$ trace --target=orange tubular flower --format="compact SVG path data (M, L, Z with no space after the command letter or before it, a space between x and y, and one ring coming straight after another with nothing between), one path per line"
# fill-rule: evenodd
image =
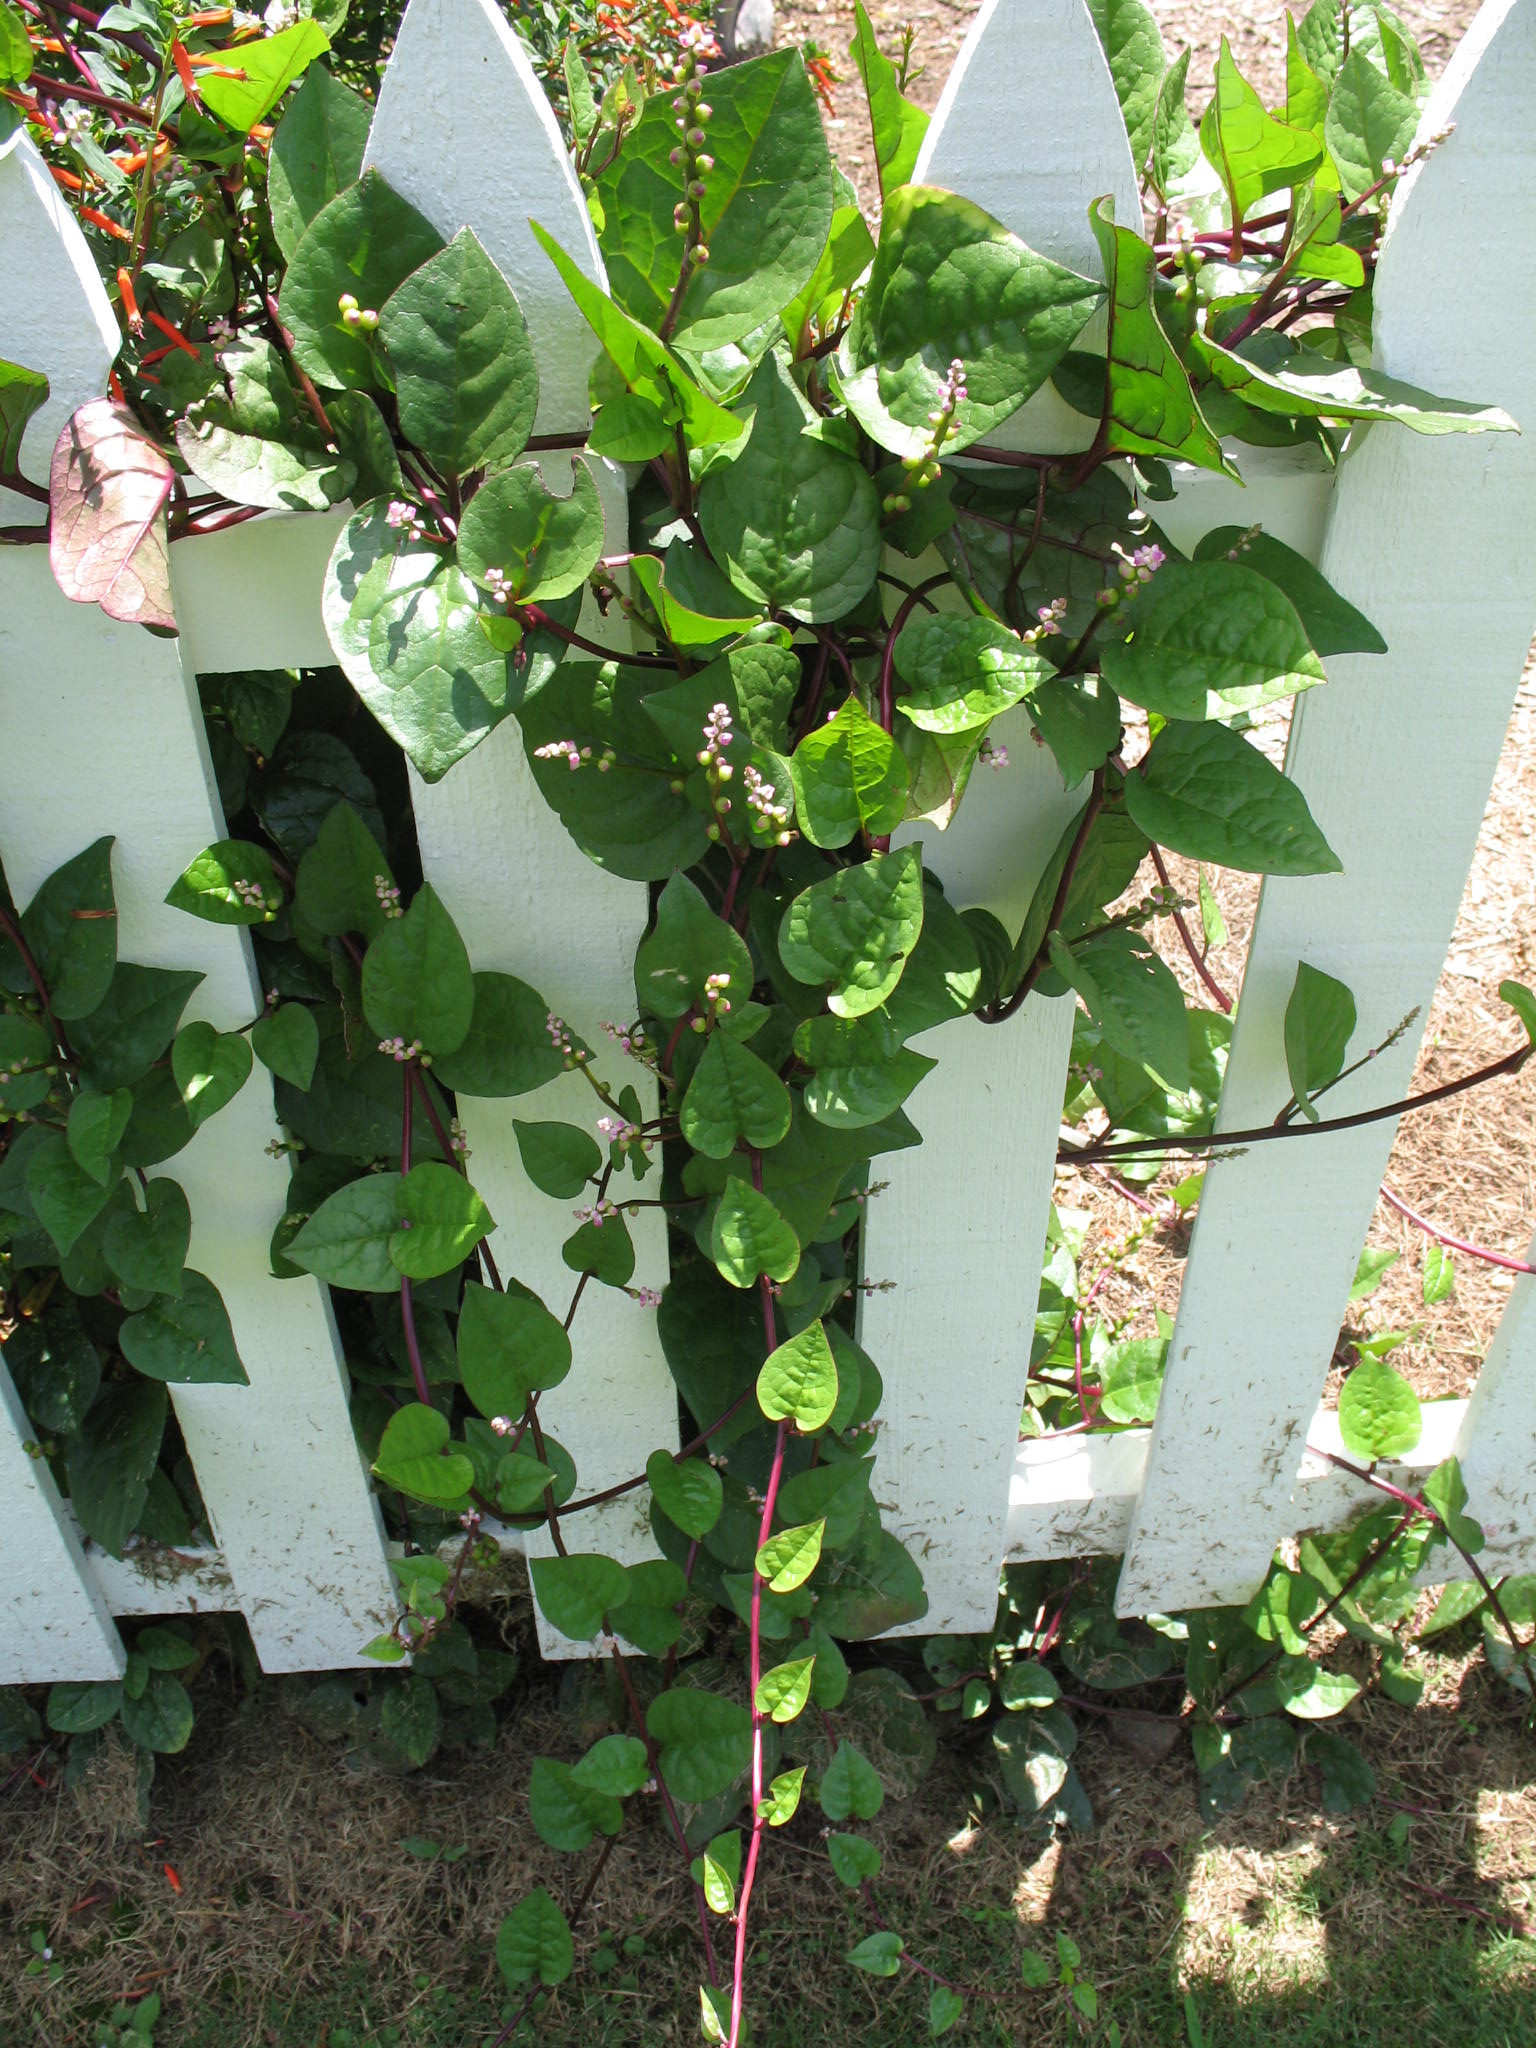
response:
M116 279L121 297L124 314L128 328L137 337L143 337L143 317L138 307L132 278L127 267L118 267Z
M161 334L165 336L172 347L184 351L195 360L199 359L199 350L170 322L151 309L144 316Z

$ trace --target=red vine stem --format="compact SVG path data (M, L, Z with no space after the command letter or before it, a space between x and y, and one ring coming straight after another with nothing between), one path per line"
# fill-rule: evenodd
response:
M1175 907L1170 914L1196 973L1223 1013L1230 1015L1234 1006L1233 1001L1209 971L1203 951L1197 948L1182 911ZM1161 849L1155 843L1150 846L1150 855L1161 886L1170 895L1174 894Z
M1501 1269L1520 1274L1536 1274L1536 1265L1493 1251L1452 1235L1414 1211L1390 1186L1382 1184L1381 1195L1388 1205L1431 1239L1447 1248Z

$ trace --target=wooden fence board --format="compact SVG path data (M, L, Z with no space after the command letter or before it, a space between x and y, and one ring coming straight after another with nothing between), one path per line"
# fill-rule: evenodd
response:
M1469 1494L1469 1512L1483 1524L1487 1543L1482 1562L1492 1573L1536 1570L1536 1278L1527 1274L1517 1279L1476 1382L1455 1446ZM1535 1242L1525 1255L1528 1263L1536 1264Z
M108 1603L89 1571L77 1532L61 1502L47 1463L24 1448L35 1436L0 1352L0 1552L9 1562L0 1587L0 1684L112 1679L122 1675L126 1654Z
M590 221L551 112L517 38L486 0L412 0L381 93L367 158L447 235L471 225L516 290L540 364L539 432L581 432L588 422L587 372L596 343L527 225L531 213L590 275L604 280ZM634 1017L633 957L648 917L648 890L600 871L577 849L537 791L514 719L508 719L435 786L411 779L424 870L458 923L476 967L514 973L532 985L595 1050L595 1069L618 1086L633 1081L651 1117L657 1088L649 1073L621 1057L599 1029L603 1019L626 1022ZM677 1444L677 1400L651 1312L609 1287L587 1286L573 1329L575 1361L569 1382L540 1401L541 1418L576 1459L583 1493L637 1473L652 1449ZM492 1242L498 1263L563 1314L577 1283L559 1249L576 1225L568 1209L535 1190L522 1171L513 1120L566 1119L591 1129L600 1105L581 1075L568 1074L538 1092L509 1101L462 1100L459 1109L473 1149L472 1174L499 1225ZM652 1553L644 1490L594 1512L569 1538L572 1547L606 1549L627 1560ZM633 1286L662 1287L668 1269L662 1212L647 1209L629 1224L637 1253ZM606 550L621 554L627 545L627 493L622 471L592 459L604 510ZM571 457L560 453L537 461L548 489L569 489ZM455 148L423 154L419 143L447 107ZM589 605L582 627L606 646L620 641ZM546 1655L580 1653L540 1621Z
M1095 279L1103 278L1103 266L1087 214L1090 200L1110 194L1118 221L1140 230L1141 214L1137 176L1105 56L1083 0L982 0L946 83L914 168L913 182L951 189L981 206L1041 254ZM989 438L994 445L1051 453L1085 449L1098 424L1072 409L1048 384ZM1090 326L1080 346L1103 348L1106 330L1101 315Z
M1269 1121L1288 1099L1282 1019L1299 959L1345 980L1359 1001L1358 1051L1379 1043L1411 1011L1425 1015L1439 977L1531 634L1536 603L1536 444L1530 435L1430 438L1376 425L1343 463L1320 567L1380 628L1390 652L1333 660L1330 685L1307 695L1296 709L1286 767L1343 863L1343 875L1265 883L1244 982L1219 1122L1228 1130ZM1287 1517L1305 1426L1320 1393L1395 1132L1390 1120L1353 1132L1262 1146L1211 1166L1197 1220L1143 1494L1117 1598L1123 1612L1243 1600L1259 1582ZM1427 105L1420 134L1459 124L1396 202L1375 285L1378 357L1389 373L1427 388L1502 404L1519 420L1536 423L1536 237L1504 236L1483 296L1444 289L1445 257L1475 222L1516 219L1536 179L1528 84L1536 71L1536 7L1528 0L1490 0ZM1325 1099L1332 1115L1395 1100L1410 1084L1422 1023Z
M381 1526L351 1430L329 1302L318 1282L272 1278L266 1248L285 1203L288 1170L264 1149L278 1134L268 1076L259 1066L238 1096L164 1168L186 1191L194 1220L189 1263L208 1274L224 1296L250 1387L190 1386L170 1390L200 1485L265 1668L276 1670L350 1664L392 1604ZM53 581L44 549L0 551L0 855L18 901L25 902L53 869L104 833L116 834L113 865L119 911L119 957L204 972L187 1010L227 1030L247 1022L261 1007L249 944L239 928L213 926L164 905L165 892L190 859L223 831L195 691L174 639L157 638L65 599Z

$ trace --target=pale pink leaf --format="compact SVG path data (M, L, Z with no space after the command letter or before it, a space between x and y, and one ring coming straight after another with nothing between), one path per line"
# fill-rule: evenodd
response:
M58 586L74 601L97 604L110 617L170 633L177 631L171 605L166 510L174 474L169 458L148 438L125 407L103 397L76 410L59 437L52 459L50 561Z

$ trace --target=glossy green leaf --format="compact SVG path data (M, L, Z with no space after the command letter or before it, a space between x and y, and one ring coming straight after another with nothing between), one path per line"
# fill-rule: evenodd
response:
M394 375L400 427L405 437L440 469L455 476L510 460L522 452L533 426L538 401L538 372L523 315L511 288L470 227L465 227L399 285L380 310L380 330Z
M699 492L698 515L709 549L739 589L809 625L839 618L862 599L873 584L880 558L879 506L874 484L858 461L805 430L817 420L777 356L769 354L759 366L740 402L754 414L747 446L732 462L711 469Z
M285 91L314 59L330 48L329 38L317 22L308 18L257 40L241 44L235 67L243 75L227 78L212 70L199 79L199 90L207 110L243 134L265 119Z
M1513 431L1516 423L1503 410L1477 402L1442 398L1373 370L1364 370L1309 349L1288 344L1287 337L1254 337L1251 354L1238 356L1195 333L1189 347L1204 372L1251 407L1285 417L1315 419L1338 424L1381 419L1395 421L1420 434L1433 436L1455 432ZM1265 361L1257 355L1263 345Z
M543 1557L530 1560L530 1573L540 1608L550 1624L572 1640L585 1641L601 1632L607 1612L623 1604L628 1595L628 1575L622 1565L598 1553L572 1553L565 1556Z
M703 1459L693 1457L677 1462L667 1451L657 1450L646 1462L646 1478L659 1509L686 1535L694 1539L706 1535L720 1519L724 1491L719 1473Z
M171 1674L162 1670L151 1670L144 1692L137 1699L125 1697L121 1711L122 1728L132 1742L156 1754L177 1754L185 1748L194 1727L194 1712L191 1700L183 1684Z
M194 476L238 503L278 510L325 509L345 497L357 483L357 468L329 444L293 381L285 360L270 341L240 337L221 350L219 360L226 379L189 407L176 429L177 446Z
M699 208L709 260L693 272L672 316L676 344L696 354L739 340L777 313L808 282L827 240L832 214L832 171L819 110L800 52L790 47L709 74L707 148L713 160ZM685 170L671 160L679 138L669 90L651 96L613 164L596 183L603 223L599 239L612 293L627 312L658 330L672 305L684 247L672 215L685 196Z
M782 1283L792 1278L800 1262L800 1246L793 1230L773 1203L744 1180L733 1176L728 1180L711 1228L711 1253L719 1272L735 1288L751 1287L761 1275Z
M644 708L657 680L650 670L568 661L523 706L520 715L525 750L535 782L582 851L602 868L630 880L663 880L695 863L708 847L705 818L671 782L672 754ZM574 773L562 751L569 745L591 754ZM606 775L593 765L609 751L617 758Z
M772 1779L767 1796L759 1803L758 1812L770 1827L785 1826L799 1808L807 1766L800 1766L792 1770L778 1774Z
M838 1381L836 1364L822 1324L819 1319L776 1348L765 1361L757 1380L758 1401L764 1415L771 1421L787 1419L803 1434L812 1434L826 1426L837 1404Z
M815 1659L808 1656L779 1665L767 1671L759 1682L755 1696L757 1713L768 1715L775 1723L788 1723L797 1718L807 1704Z
M1385 653L1387 644L1363 614L1346 601L1306 558L1268 534L1229 526L1208 531L1196 546L1193 559L1204 562L1229 557L1235 549L1241 564L1265 576L1287 595L1315 652L1324 658L1343 653Z
M780 312L781 325L800 357L808 341L810 317L816 313L824 330L830 331L830 323L840 313L845 294L862 278L875 254L875 243L856 203L835 205L826 246L808 283Z
M312 1080L319 1049L319 1029L313 1012L302 1003L286 1003L256 1021L250 1035L251 1050L270 1071L299 1089L307 1091Z
M1099 934L1071 949L1054 933L1050 940L1051 963L1077 991L1108 1042L1127 1058L1146 1066L1170 1089L1181 1090L1190 1084L1189 1043L1183 996L1171 971L1142 935L1118 927Z
M1186 373L1161 324L1155 305L1156 258L1150 246L1131 230L1113 223L1111 201L1101 199L1090 208L1090 220L1100 247L1110 291L1106 413L1108 447L1115 452L1186 460L1217 471L1228 468L1219 443L1202 415Z
M1054 755L1065 787L1070 790L1097 770L1117 748L1122 728L1122 712L1119 698L1101 677L1057 677L1046 679L1031 690L1028 708L1031 723Z
M778 1143L788 1130L791 1117L790 1095L776 1073L747 1046L737 1042L726 1030L712 1030L679 1108L680 1133L691 1147L713 1158L725 1158L740 1147L765 1151Z
M572 1770L574 1782L612 1797L625 1798L640 1790L651 1774L644 1743L633 1735L612 1734L600 1738Z
M270 923L284 898L267 852L251 842L225 839L208 846L187 868L165 896L167 904L214 923L240 925Z
M1240 73L1223 36L1216 66L1215 93L1200 124L1201 149L1223 184L1236 222L1242 222L1261 197L1299 183L1322 162L1323 149L1312 133L1291 128L1267 114L1258 95Z
M62 1256L67 1254L111 1199L112 1185L103 1183L74 1157L63 1136L50 1131L42 1137L25 1162L25 1187L34 1214Z
M164 1386L137 1378L103 1388L88 1412L79 1435L70 1438L65 1445L65 1472L71 1508L87 1534L114 1558L122 1558L125 1542L139 1520L158 1457L169 1405Z
M740 439L745 424L710 398L658 338L592 283L546 231L532 221L532 231L560 275L577 306L600 341L613 376L634 399L653 409L662 426L682 425L690 447L698 449ZM594 452L618 453L612 446Z
M1146 164L1152 148L1155 117L1165 65L1165 52L1157 21L1141 0L1089 0L1089 11L1106 57L1130 145L1132 160L1139 176Z
M1455 1287L1455 1268L1452 1254L1446 1247L1432 1240L1425 1248L1422 1271L1422 1298L1426 1306L1437 1305L1451 1296Z
M524 1171L538 1190L559 1200L572 1200L582 1195L590 1181L602 1171L602 1152L596 1140L576 1126L558 1122L531 1123L515 1119L513 1126Z
M845 342L847 369L842 390L849 410L874 440L898 456L920 455L934 434L929 415L942 404L940 392L954 360L963 362L966 397L955 409L945 451L954 453L989 433L1041 387L1102 300L1101 286L1040 255L969 199L934 188L908 185L887 194L875 262Z
M414 1280L426 1280L454 1270L496 1226L485 1204L463 1175L444 1163L427 1161L414 1167L403 1179L396 1194L397 1226L388 1239L388 1257L398 1273Z
M351 802L343 800L327 813L317 835L299 860L295 882L295 904L302 918L317 931L328 936L354 932L372 941L398 911L398 894L387 858Z
M1300 961L1285 1012L1284 1041L1288 1075L1297 1106L1309 1122L1316 1123L1320 1116L1311 1099L1313 1094L1338 1078L1357 1020L1356 1002L1349 988L1335 978Z
M623 1288L629 1283L635 1268L634 1246L625 1220L621 1214L608 1216L605 1220L584 1222L562 1245L562 1259L571 1270L590 1273L605 1285Z
M868 16L859 0L855 0L855 33L848 47L866 93L872 138L881 194L884 200L910 181L929 121L927 112L905 97L899 88L897 67L881 53Z
M443 247L442 238L413 206L393 192L376 170L370 169L323 207L307 225L293 253L279 295L280 316L294 337L294 359L321 387L371 389L387 384L369 336L344 322L340 300L350 296L365 311L379 312L403 280Z
M1186 176L1200 158L1199 141L1189 116L1185 99L1190 53L1187 47L1165 73L1157 93L1152 124L1152 176L1157 189L1166 195Z
M666 1022L676 1021L691 1009L703 1014L706 1002L706 984L712 980L734 1005L748 1000L753 982L750 953L736 931L713 911L697 886L686 874L673 874L658 898L654 928L640 944L635 965L636 990L642 1008Z
M834 1871L841 1883L850 1890L857 1890L863 1882L876 1878L880 1873L882 1861L881 1853L876 1844L864 1837L841 1833L831 1833L827 1841L828 1852Z
M568 1979L574 1965L574 1947L567 1919L548 1891L542 1885L523 1897L515 1908L502 1919L496 1935L495 1950L497 1964L508 1984L517 1987L536 1980L551 1988Z
M369 1027L385 1040L402 1042L403 1048L435 1057L453 1053L468 1035L474 1004L474 987L467 952L453 921L430 885L424 882L403 918L390 921L369 946L363 965L361 982L362 1004Z
M1055 671L1016 634L989 618L918 612L909 619L896 643L895 665L908 687L898 700L899 709L919 729L955 734L983 726L1032 692Z
M839 1129L857 1129L880 1121L894 1112L936 1063L931 1058L900 1047L900 1033L884 1008L858 1018L813 1017L797 1028L794 1041L797 1054L815 1069L804 1088L804 1105L817 1121Z
M126 1128L134 1100L128 1089L122 1087L109 1096L83 1089L77 1092L70 1103L66 1127L67 1145L76 1162L100 1185L107 1186L114 1177L111 1160Z
M899 1974L905 1947L904 1938L893 1930L881 1930L866 1937L850 1952L847 1960L857 1968L867 1974L882 1978L890 1978Z
M101 838L53 872L42 884L21 918L22 933L47 986L54 1016L65 1023L89 1016L108 993L116 964L117 918L110 866L112 838Z
M785 912L779 931L779 949L785 967L796 979L810 985L832 984L827 1006L838 1016L859 1016L879 1006L895 988L923 927L923 897L920 850L910 845L890 854L880 854L812 885L795 898Z
M814 845L832 849L846 844L861 830L873 835L889 834L904 817L908 787L906 761L892 738L851 695L833 716L804 736L791 759L796 820L803 835Z
M546 1758L537 1758L533 1766L529 1788L529 1816L538 1835L548 1846L570 1854L584 1849L598 1832L611 1836L618 1834L624 1820L621 1801L577 1782L572 1767Z
M0 1015L0 1111L11 1117L34 1108L48 1097L52 1083L47 1069L56 1057L52 1039L37 1020L19 1015ZM94 1096L97 1102L110 1101L110 1096Z
M835 1753L822 1776L818 1799L827 1818L835 1822L853 1817L872 1820L884 1803L884 1790L878 1773L854 1744L846 1739L839 1742Z
M1383 1358L1365 1358L1348 1373L1339 1396L1339 1427L1345 1450L1369 1463L1409 1453L1419 1444L1422 1425L1419 1401L1408 1381Z
M437 1410L415 1401L396 1410L385 1426L373 1469L383 1485L430 1504L450 1505L466 1497L474 1483L474 1466L462 1449L449 1447L450 1427L447 1419Z
M45 1712L49 1728L64 1734L84 1734L105 1726L118 1714L123 1698L123 1688L120 1681L66 1681L53 1685L50 1689Z
M663 635L676 649L709 649L748 630L760 620L761 611L704 557L679 540L673 540L663 561L652 555L636 555L629 566L631 579L655 613Z
M529 1092L548 1083L564 1070L563 1056L551 1041L546 1021L549 1012L542 996L513 975L486 970L472 975L473 1001L469 1031L453 1053L434 1062L433 1074L440 1084L463 1096L504 1097Z
M1324 682L1324 670L1288 597L1264 576L1235 562L1167 563L1118 617L1129 636L1106 639L1101 660L1105 680L1121 695L1166 719L1195 720L1226 717L1238 710L1249 710Z
M1218 723L1191 723L1175 719L1164 726L1136 771L1125 777L1125 804L1130 817L1152 841L1194 859L1248 872L1293 875L1339 872L1342 866L1313 820L1302 791L1243 736Z
M525 465L499 472L480 486L460 525L458 559L465 574L482 586L499 573L510 596L519 602L552 601L580 589L602 553L604 530L602 509L593 477L584 460L570 458L572 482L569 492L559 496L547 489L539 466Z
M675 1686L654 1698L646 1710L646 1729L660 1748L661 1773L675 1797L698 1804L722 1795L748 1767L751 1756L751 1718L747 1708L734 1699L689 1686Z
M537 1299L511 1290L499 1293L475 1282L465 1287L457 1328L457 1361L466 1396L486 1419L521 1416L531 1393L558 1385L568 1374L572 1359L571 1339L556 1317Z
M49 379L42 373L0 358L0 470L19 472L22 445L28 423L47 400L50 389Z
M252 1046L245 1035L220 1032L207 1022L199 1021L187 1025L177 1036L171 1050L172 1071L194 1129L231 1101L249 1078L253 1064Z
M1099 1411L1110 1421L1125 1423L1150 1423L1154 1417L1167 1357L1167 1340L1160 1338L1130 1340L1112 1345L1101 1362Z
M181 1291L185 1261L190 1239L190 1212L185 1194L176 1182L157 1175L143 1190L144 1211L122 1211L110 1217L102 1241L103 1254L112 1272L125 1286L151 1293L174 1296Z
M125 1357L146 1377L178 1384L247 1385L248 1378L237 1351L228 1313L217 1287L201 1273L188 1269L182 1273L177 1293L157 1296L147 1309L124 1318L118 1340Z
M791 1593L811 1575L821 1558L825 1521L817 1521L783 1530L760 1547L756 1553L755 1566L758 1575L767 1581L770 1592Z
M1347 1673L1329 1671L1308 1657L1282 1657L1276 1672L1276 1682L1283 1708L1298 1719L1313 1720L1328 1719L1343 1711L1360 1692L1360 1682Z
M5 1341L4 1362L31 1423L39 1429L71 1436L78 1434L102 1383L102 1360L87 1332L73 1302L53 1303L47 1316L35 1316L15 1323Z
M401 1175L389 1172L352 1181L324 1200L284 1248L285 1256L294 1265L335 1286L371 1293L397 1289L401 1275L391 1261L388 1248L400 1221Z
M1379 182L1389 160L1400 165L1413 143L1419 123L1419 105L1413 94L1400 90L1363 50L1355 48L1344 57L1329 96L1324 133L1346 197L1353 201Z
M336 81L322 66L311 66L273 134L268 161L268 200L273 232L285 259L292 260L305 228L325 206L359 177L373 111L366 101Z

